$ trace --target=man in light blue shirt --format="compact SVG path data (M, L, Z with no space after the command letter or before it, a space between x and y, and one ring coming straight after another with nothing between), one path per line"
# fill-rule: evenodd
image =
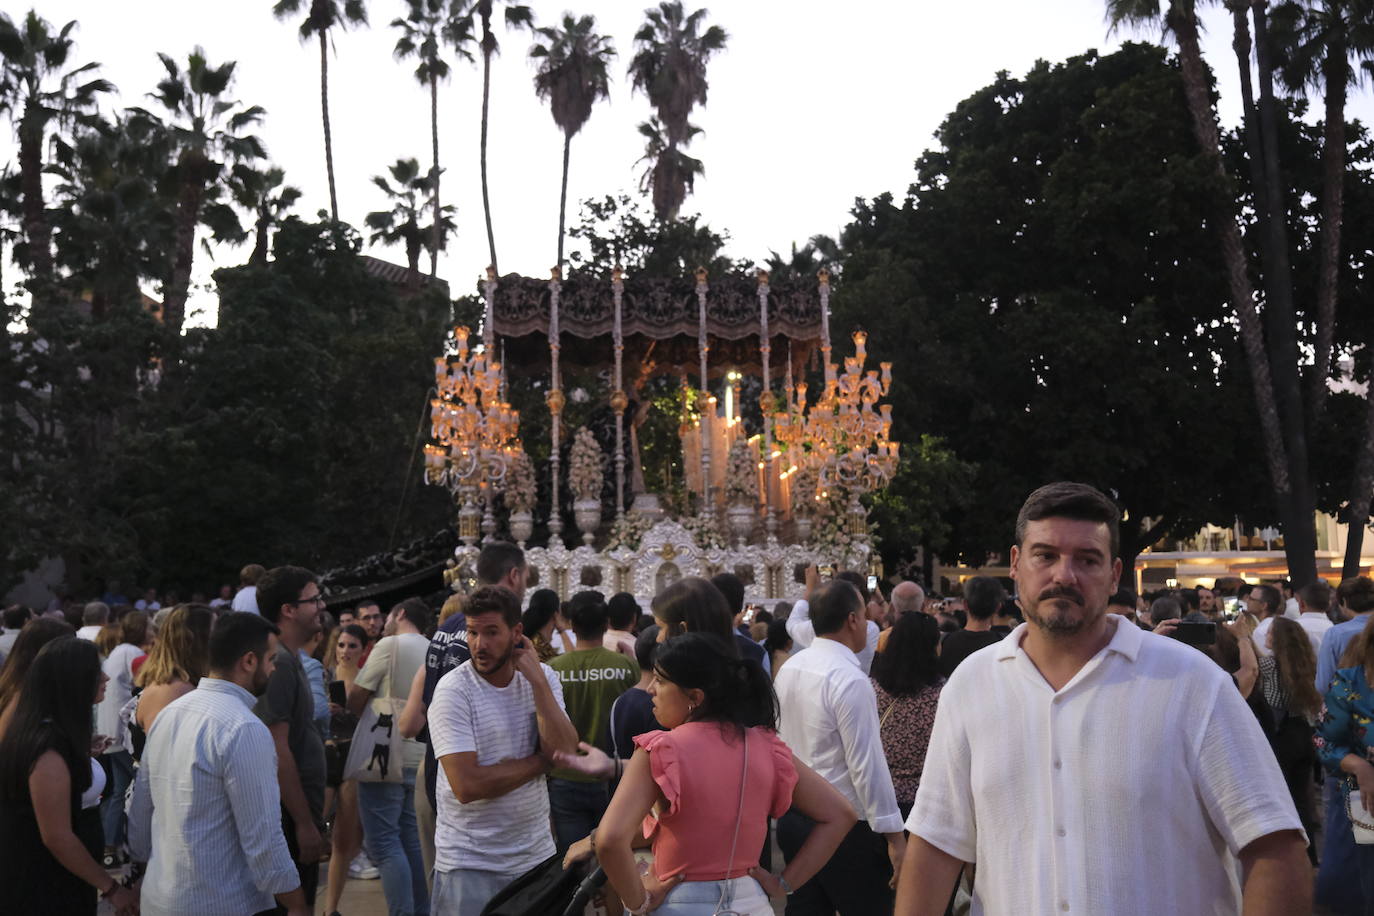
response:
M277 650L276 627L259 615L237 612L222 617L210 641L210 671L195 690L163 708L150 728L130 810L129 842L134 857L149 863L141 888L140 911L148 916L195 913L199 916L243 916L268 911L279 904L291 916L307 916L310 912L280 824L276 754L271 732L252 711L257 698L265 690Z

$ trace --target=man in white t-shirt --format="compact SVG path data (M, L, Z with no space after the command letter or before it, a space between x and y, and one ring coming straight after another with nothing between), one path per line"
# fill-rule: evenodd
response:
M1257 585L1252 587L1245 600L1248 611L1260 620L1251 636L1258 655L1262 657L1272 656L1272 650L1267 647L1267 637L1275 618L1284 615L1283 598L1278 588L1272 585Z
M267 571L261 564L248 564L240 570L240 589L234 596L232 603L232 610L237 612L260 613L257 597L257 583Z
M431 744L443 772L437 786L436 854L430 911L458 916L478 916L496 892L555 852L545 778L556 749L575 754L579 736L564 710L559 676L538 661L534 648L522 633L519 601L511 591L497 586L483 586L470 595L464 609L471 659L441 677L427 713Z
M964 862L977 865L971 914L1238 914L1274 916L1312 912L1312 879L1300 822L1269 744L1233 682L1208 656L1169 638L1143 631L1105 609L1121 575L1117 507L1100 492L1082 484L1056 483L1034 491L1019 512L1010 563L1027 621L1003 640L970 655L944 685L914 806L906 825L911 834L898 886L896 916L942 915Z
M109 619L110 609L104 602L93 601L86 604L83 610L83 626L76 631L76 636L89 641L94 641Z
M1322 639L1327 631L1334 625L1328 614L1332 599L1332 589L1325 580L1317 579L1300 589L1297 593L1300 611L1298 622L1306 633L1313 647L1314 658L1319 656Z
M429 908L428 882L421 850L414 800L417 769L424 758L424 747L417 739L404 738L402 761L389 760L380 765L402 767L402 782L358 782L358 804L368 858L380 871L389 910L393 912L427 912ZM386 626L386 634L374 647L348 694L348 710L359 717L374 696L405 701L418 671L423 668L430 641L424 635L430 624L431 613L422 599L411 597L393 609ZM386 729L399 727L398 715L387 710Z

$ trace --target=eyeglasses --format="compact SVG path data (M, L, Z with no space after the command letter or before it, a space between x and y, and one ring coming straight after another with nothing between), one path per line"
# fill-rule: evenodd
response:
M323 606L326 604L326 600L320 593L314 596L296 600L290 603L298 605L313 603L319 606Z

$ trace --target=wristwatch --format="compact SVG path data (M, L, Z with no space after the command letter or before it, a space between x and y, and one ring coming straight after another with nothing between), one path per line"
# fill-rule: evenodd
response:
M779 883L787 896L791 896L794 893L794 889L780 872L777 878Z

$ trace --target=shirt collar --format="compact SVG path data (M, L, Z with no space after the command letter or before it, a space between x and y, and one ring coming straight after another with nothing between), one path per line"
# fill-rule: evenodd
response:
M1144 641L1144 632L1139 626L1118 615L1108 615L1116 618L1114 634L1106 647L1106 651L1115 652L1134 662ZM1029 622L1023 622L997 644L997 657L999 661L1013 658L1023 651L1021 643L1030 625Z
M836 640L819 635L812 643L810 649L814 651L819 648L823 654L829 654L832 658L840 660L859 667L858 656L848 647Z
M196 689L200 691L207 691L213 693L219 693L236 698L251 710L256 706L257 700L248 690L230 681L212 677L204 677L199 681Z

